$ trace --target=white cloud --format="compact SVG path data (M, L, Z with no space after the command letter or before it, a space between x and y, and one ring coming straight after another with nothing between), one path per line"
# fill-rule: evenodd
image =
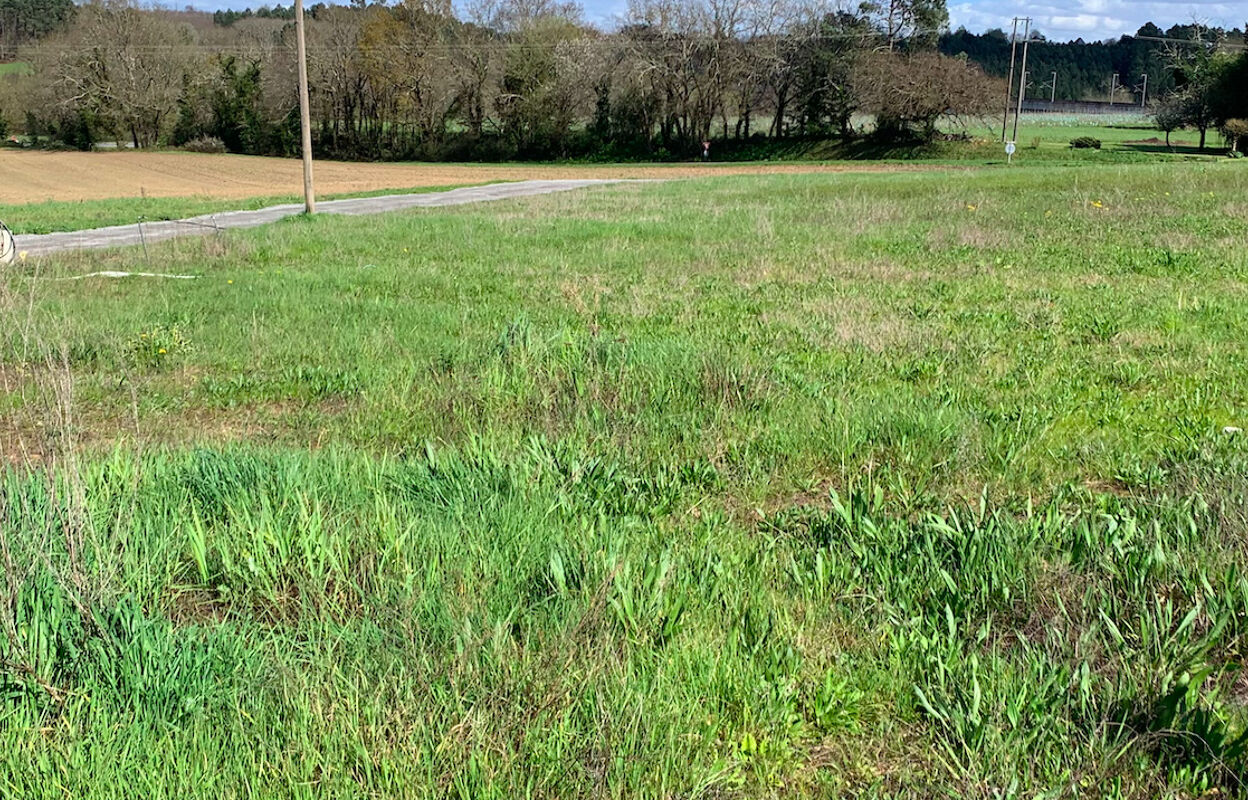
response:
M1183 0L1179 2L1135 2L1131 0L1073 0L1063 3L1051 2L1003 10L1001 3L990 0L964 0L949 6L952 27L964 26L975 32L995 27L1009 30L1014 13L1029 14L1033 19L1033 24L1051 38L1062 39L1081 37L1087 40L1114 38L1134 32L1146 22L1152 21L1164 29L1176 24L1190 23L1194 20L1223 27L1241 27L1248 18L1248 7L1244 3L1219 0Z
M1038 21L1037 27L1041 24L1046 24L1051 30L1066 31L1073 31L1083 33L1090 33L1103 29L1102 18L1098 16L1086 14L1071 16L1051 16L1041 18L1042 22Z

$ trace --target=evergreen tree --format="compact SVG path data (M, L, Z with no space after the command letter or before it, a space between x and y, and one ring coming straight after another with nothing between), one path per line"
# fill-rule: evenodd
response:
M12 58L17 48L63 28L72 19L76 9L73 0L0 0L0 62Z

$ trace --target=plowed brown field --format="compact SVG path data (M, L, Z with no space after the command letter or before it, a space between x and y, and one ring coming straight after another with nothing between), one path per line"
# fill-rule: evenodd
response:
M134 197L210 197L226 199L301 194L301 163L295 159L171 152L48 152L0 150L0 204L17 204L50 200L64 201ZM318 194L342 194L377 190L472 184L504 180L598 178L675 178L735 174L890 171L922 168L877 164L692 164L624 166L478 165L318 162L315 171Z

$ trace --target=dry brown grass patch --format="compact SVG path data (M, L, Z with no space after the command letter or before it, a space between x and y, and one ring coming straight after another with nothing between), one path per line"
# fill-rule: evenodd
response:
M828 739L813 746L807 752L804 767L796 778L799 783L815 783L819 773L824 773L848 796L890 796L901 795L915 797L940 796L949 791L954 780L938 756L940 750L919 725L904 725L890 732L877 731Z
M803 304L804 318L791 320L801 328L823 333L830 341L840 345L857 345L877 353L891 349L909 347L930 339L932 326L902 314L868 298L854 295L841 295L817 299Z
M1153 240L1153 245L1159 248L1176 252L1186 252L1204 248L1209 244L1210 240L1207 234L1197 234L1186 231L1170 230L1157 235Z
M1017 244L1017 238L1012 232L998 228L987 228L977 225L961 228L957 234L957 240L959 244L980 249L1007 249L1013 247Z

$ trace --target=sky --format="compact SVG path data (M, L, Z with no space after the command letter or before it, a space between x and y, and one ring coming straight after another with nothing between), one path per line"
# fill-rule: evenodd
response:
M1248 2L1210 2L1206 0L1186 0L1182 2L1138 2L1134 0L1070 0L1066 2L1010 3L987 0L948 0L952 28L963 26L976 33L997 26L1009 32L1014 15L1032 16L1034 26L1050 39L1063 40L1082 38L1087 41L1115 38L1135 31L1146 22L1152 21L1164 29L1174 24L1186 24L1194 21L1225 28L1242 27L1248 16Z

